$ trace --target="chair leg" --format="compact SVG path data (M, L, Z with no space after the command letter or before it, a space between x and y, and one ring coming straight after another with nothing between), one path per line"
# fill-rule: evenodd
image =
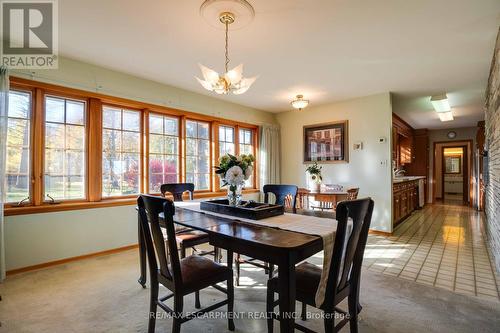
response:
M268 285L267 289L266 310L267 323L268 333L273 333L273 317L272 315L274 311L273 307L274 299L274 291Z
M235 330L234 319L233 320L234 312L234 283L233 276L234 275L230 274L230 278L228 278L227 283L227 287L228 307L228 328L231 332Z
M214 262L219 263L220 263L219 250L217 247L214 247Z
M173 324L172 333L180 333L182 315L183 313L183 296L181 295L175 295L174 298L174 309Z
M269 273L269 265L271 265L267 262L264 262L264 271L267 276Z
M150 298L150 311L149 316L148 333L154 333L155 329L156 318L157 306L159 287L158 281L154 278L152 276L150 284L151 283L150 289L151 287Z
M236 273L235 285L237 286L241 285L239 284L240 274L240 254L237 254L236 257L235 261Z
M180 245L181 259L182 259L186 257L186 249L184 245L182 244Z
M195 294L195 307L196 309L200 309L201 308L200 297L199 291L196 291Z
M350 332L353 333L357 333L358 331L358 316L359 310L358 312L360 306L356 297L350 296L349 295L348 302L349 316L350 316L349 320L350 328Z
M307 304L304 302L302 302L301 321L306 321L307 319Z
M139 225L138 236L139 249L140 269L140 277L138 280L139 284L144 288L146 288L146 246L144 237L140 222L139 220L138 227Z
M334 329L334 316L326 316L324 320L324 325L325 333L331 333L335 332Z

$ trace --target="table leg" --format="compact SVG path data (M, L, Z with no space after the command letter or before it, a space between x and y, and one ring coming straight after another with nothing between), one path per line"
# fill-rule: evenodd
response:
M144 289L146 286L146 244L145 244L143 232L141 226L140 221L138 221L138 238L139 248L140 270L140 278L138 279L139 285L140 283Z
M226 250L227 254L227 267L232 270L233 260L233 251L231 250Z
M279 263L278 267L279 281L280 279L279 290L279 301L280 323L280 333L290 333L294 332L295 326L295 313L296 291L295 262L290 254Z

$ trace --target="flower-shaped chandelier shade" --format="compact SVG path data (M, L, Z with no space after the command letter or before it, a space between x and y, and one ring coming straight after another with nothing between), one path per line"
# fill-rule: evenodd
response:
M227 94L229 91L236 95L245 93L255 81L257 77L247 78L243 78L242 74L243 68L243 64L241 64L231 70L227 71L222 77L215 71L200 64L199 64L204 80L197 77L196 78L201 85L207 90L216 92L218 94Z
M199 64L204 80L197 77L196 78L201 85L206 89L214 92L218 94L226 94L230 92L236 95L245 93L255 81L258 77L244 78L242 73L243 71L243 64L241 64L231 70L228 70L229 61L228 50L228 28L229 24L233 23L235 19L233 13L225 12L220 14L219 20L220 18L221 23L225 24L225 74L220 75L215 71L203 65Z

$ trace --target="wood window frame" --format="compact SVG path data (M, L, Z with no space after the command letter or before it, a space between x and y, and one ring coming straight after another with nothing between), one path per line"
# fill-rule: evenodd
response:
M38 140L41 144L41 169L42 173L40 183L41 191L41 195L40 199L42 204L51 205L58 205L64 203L73 203L87 202L89 198L89 140L90 134L89 130L90 126L89 111L89 102L88 97L71 94L60 93L49 90L42 90L42 112L41 119L42 123L41 125L42 131L40 140ZM47 97L50 97L65 100L65 119L66 117L66 101L69 100L84 103L84 111L85 145L84 153L85 159L84 182L84 198L66 199L55 199L55 202L53 203L46 199L45 182L45 155L46 151L45 142L46 117L45 102ZM66 121L61 124L67 125Z
M225 190L220 188L217 175L213 172L213 167L218 162L219 154L219 148L218 137L219 125L229 126L235 128L235 151L239 154L239 128L252 129L254 157L258 152L258 129L257 125L210 116L168 107L112 96L11 76L10 81L10 89L15 90L30 92L31 96L30 141L31 145L30 158L31 181L29 190L31 198L30 203L19 206L15 203L4 204L6 216L61 211L128 205L134 205L137 195L109 197L102 197L102 109L103 105L141 112L140 189L142 193L149 193L149 167L148 163L149 151L149 113L179 118L179 168L180 182L185 181L185 167L186 121L191 120L209 123L210 165L210 189L197 191L194 198L207 198L221 196ZM65 200L55 204L44 201L44 192L43 187L44 175L45 99L46 95L62 98L71 99L85 102L86 136L85 140L86 148L86 157L85 184L86 198ZM244 190L244 194L258 192L258 162L254 167L254 181L253 188Z
M95 176L100 178L99 184L92 194L100 200L110 200L126 198L136 198L141 193L145 193L145 190L143 180L143 175L148 173L143 169L144 165L143 161L144 157L144 122L143 110L141 109L129 107L124 107L118 104L106 103L101 102L99 106L98 117L96 120L99 124L95 125L95 130L99 129L100 131L98 136L99 142L99 150L92 153L100 152L100 156L95 156L95 161L91 168L98 169L99 173L95 172ZM123 122L123 111L133 111L139 113L139 136L140 140L139 159L139 193L135 194L125 195L103 196L102 193L103 190L102 185L102 143L104 126L103 128L103 111L104 107L107 107L115 109L120 109L122 113L121 116ZM95 192L100 191L99 195ZM99 166L95 165L99 162ZM125 130L121 129L122 133Z
M29 93L30 97L29 124L30 137L29 140L30 144L29 159L28 189L29 201L26 201L24 205L27 206L32 206L34 203L34 198L35 198L33 185L35 182L35 174L34 165L35 151L34 146L35 142L34 138L35 116L35 99L36 93L35 89L19 86L15 84L11 84L9 90L17 91L23 93ZM8 202L4 204L5 209L12 207L17 207L19 202ZM9 118L7 115L7 119Z
M195 193L206 193L213 192L214 188L214 176L213 167L215 162L213 158L215 148L219 149L218 144L214 140L213 126L213 121L194 119L191 117L183 117L183 128L184 130L182 138L183 138L183 161L184 165L183 172L183 176L182 178L185 182L187 173L185 165L187 154L187 142L186 125L187 121L193 121L197 123L203 123L208 124L209 144L209 189L198 190L197 191L195 187ZM199 136L193 139L200 140ZM201 139L202 140L206 139Z
M250 130L252 133L252 153L256 159L256 163L254 163L253 177L253 181L252 188L246 189L248 191L258 192L259 187L258 176L258 163L257 159L258 145L258 128L255 126L249 126L245 124L228 122L229 121L218 121L214 123L214 127L212 132L214 137L213 142L215 143L214 156L214 165L217 163L220 157L219 140L219 127L222 126L230 127L234 128L234 136L235 154L238 155L240 154L240 146L239 137L240 129ZM213 177L214 191L220 193L226 191L226 188L221 188L219 183L218 176L214 174Z
M183 127L184 129L183 121L183 117L168 114L149 110L150 109L145 109L143 114L144 132L142 136L143 138L144 154L143 159L145 168L143 170L143 177L144 181L143 186L142 193L159 194L159 192L151 192L149 188L149 159L150 155L149 148L149 140L150 136L149 125L149 118L151 114L152 114L164 117L168 117L177 119L178 123L178 156L178 173L179 177L177 181L182 182L184 178L183 177L183 158L184 154L183 149L184 136Z

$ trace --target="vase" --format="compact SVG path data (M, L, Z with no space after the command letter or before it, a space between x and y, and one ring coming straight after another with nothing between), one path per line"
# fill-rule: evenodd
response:
M315 178L314 180L311 175L309 175L307 181L308 185L308 189L312 192L320 192L321 187L321 183L318 183Z
M242 191L244 184L245 183L237 183L239 184L234 184L228 185L228 187L227 198L230 206L237 206L241 203L242 197Z

